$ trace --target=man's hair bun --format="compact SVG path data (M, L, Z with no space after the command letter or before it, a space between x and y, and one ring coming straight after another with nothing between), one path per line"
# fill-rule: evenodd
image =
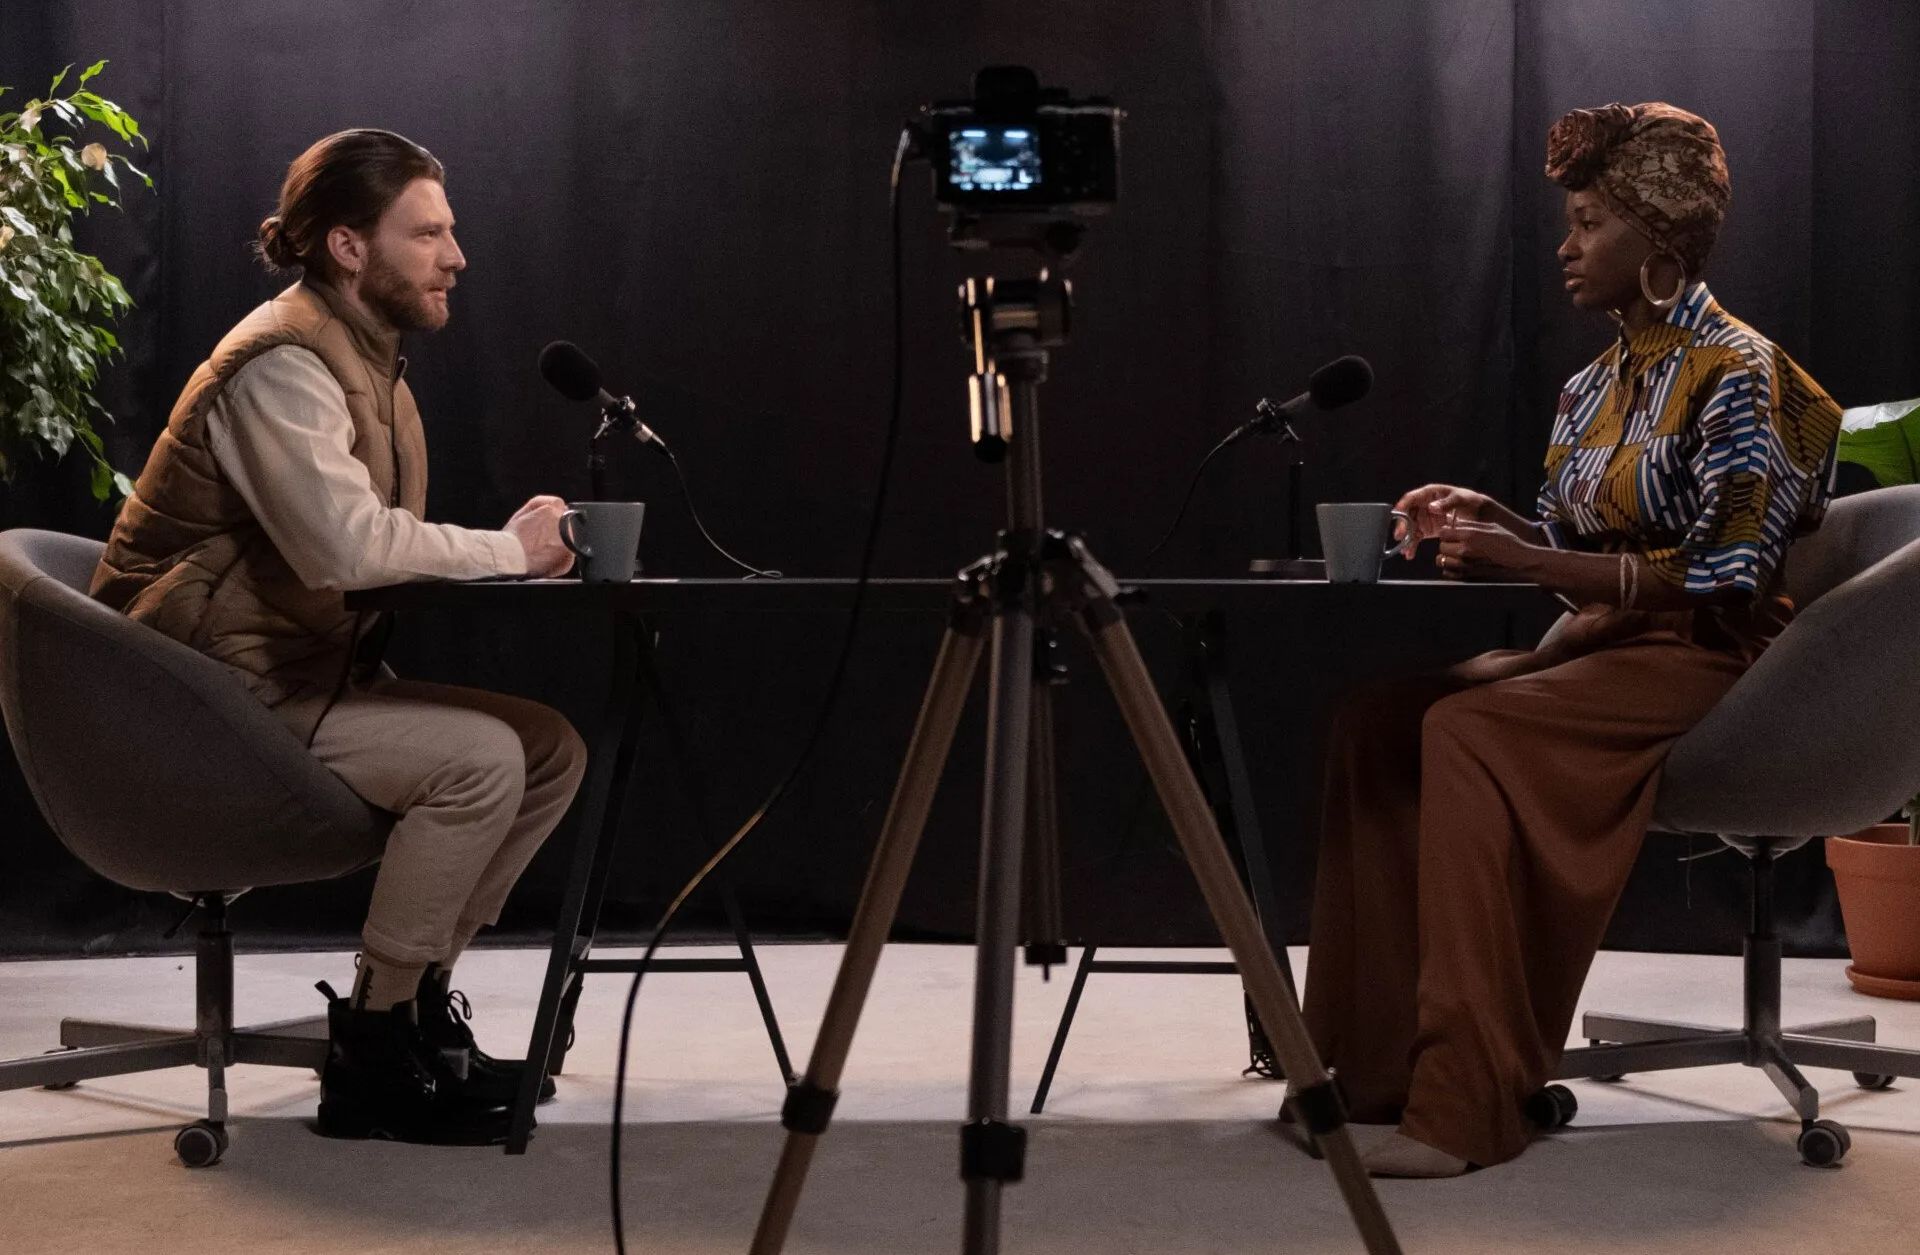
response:
M279 215L271 215L264 219L259 226L256 252L273 270L289 270L301 266L301 258L286 236L282 219Z

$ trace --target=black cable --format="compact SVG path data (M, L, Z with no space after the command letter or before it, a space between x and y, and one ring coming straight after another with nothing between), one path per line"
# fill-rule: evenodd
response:
M1148 552L1142 562L1143 570L1172 538L1183 520L1206 468L1213 458L1236 441L1245 432L1243 427L1222 439L1204 456L1194 471L1175 517L1163 536Z
M762 570L736 557L717 542L710 533L699 515L686 477L675 455L663 441L656 441L657 446L667 459L676 476L690 515L705 542L722 557L747 572L750 578L755 577L776 580L784 578L782 572L777 570Z
M912 142L912 130L903 128L890 175L892 278L892 384L889 416L875 491L847 626L825 695L805 744L784 776L747 820L674 896L659 922L633 976L623 1012L610 1139L610 1203L616 1252L625 1255L620 1169L625 1086L632 1019L645 971L685 902L761 823L788 791L812 757L838 700L864 607L894 459L903 408L903 292L899 179Z

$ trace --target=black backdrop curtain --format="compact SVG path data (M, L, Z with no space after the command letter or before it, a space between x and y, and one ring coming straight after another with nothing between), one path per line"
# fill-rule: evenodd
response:
M888 386L886 173L900 119L924 99L962 94L981 63L1027 62L1046 80L1125 105L1124 200L1074 264L1080 321L1046 388L1048 507L1124 574L1138 571L1197 458L1263 394L1291 394L1317 363L1347 351L1370 357L1379 381L1366 402L1306 426L1311 499L1378 499L1428 479L1471 483L1528 506L1558 382L1604 346L1608 325L1567 309L1557 283L1560 194L1540 176L1547 125L1569 107L1663 97L1713 119L1729 151L1736 196L1710 279L1728 308L1780 341L1846 405L1919 393L1920 127L1920 17L1904 2L1395 0L987 3L744 2L203 4L12 1L0 10L0 80L30 95L65 62L113 59L98 86L142 119L157 188L82 229L138 300L105 391L116 463L137 471L186 375L226 327L274 289L245 249L291 157L315 137L351 124L402 130L443 158L469 264L448 330L407 349L432 448L431 515L491 527L536 491L583 496L589 417L544 390L532 362L548 338L578 340L674 443L723 542L756 562L807 575L851 572L877 466ZM739 863L736 880L757 928L794 935L836 933L848 916L940 627L937 620L877 615L821 759ZM1331 697L1361 676L1440 662L1500 642L1501 620L1325 622L1265 616L1234 623L1236 690L1281 893L1303 938L1321 724ZM951 290L958 269L918 171L905 185L906 422L879 572L945 574L988 544L1001 506L996 472L969 456ZM1211 932L1088 658L1076 653L1061 716L1068 932L1112 942L1209 942ZM832 660L837 619L740 623L694 617L663 623L662 660L726 823L742 818L798 746ZM48 834L9 758L0 769L0 951L99 952L153 946L169 907L89 875ZM594 621L420 615L402 622L390 657L402 674L522 691L590 726L610 644ZM1257 443L1216 464L1160 572L1233 574L1283 541L1283 455ZM1615 945L1724 951L1738 936L1739 880L1728 858L1682 867L1680 841L1651 840L1612 932ZM643 754L609 922L638 927L705 851L655 734ZM903 934L953 938L970 930L980 718L969 721L902 913ZM642 557L652 573L721 574L662 468L635 452L616 472L616 494L653 502ZM278 891L242 925L261 941L348 943L365 903L365 881ZM85 502L83 467L36 467L4 491L0 522L105 534L111 516ZM1840 940L1829 880L1812 846L1780 869L1792 945L1830 953ZM564 826L509 906L507 927L533 931L552 918L569 830ZM1151 663L1170 685L1181 663L1176 631L1146 614L1136 621Z

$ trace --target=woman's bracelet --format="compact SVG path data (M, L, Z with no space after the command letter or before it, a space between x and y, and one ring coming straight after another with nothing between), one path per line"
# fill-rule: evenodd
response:
M1638 564L1634 562L1631 553L1622 552L1619 573L1619 586L1618 605L1624 609L1631 609L1637 599L1638 589Z

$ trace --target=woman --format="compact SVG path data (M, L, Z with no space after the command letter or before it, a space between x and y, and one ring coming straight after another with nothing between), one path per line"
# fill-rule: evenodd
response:
M1782 351L1720 309L1700 279L1730 196L1718 134L1704 119L1662 103L1573 111L1551 128L1546 174L1566 188L1565 288L1576 308L1612 313L1618 341L1567 384L1560 398L1534 520L1467 488L1429 484L1403 496L1405 549L1437 537L1439 572L1449 579L1526 579L1579 604L1535 650L1487 653L1440 673L1371 686L1342 706L1331 741L1305 1015L1357 1122L1398 1126L1366 1154L1375 1176L1444 1177L1514 1158L1531 1137L1523 1103L1549 1079L1567 1035L1580 989L1649 824L1662 762L1672 742L1705 715L1787 622L1793 608L1775 589L1789 539L1817 527L1827 504L1839 409Z

